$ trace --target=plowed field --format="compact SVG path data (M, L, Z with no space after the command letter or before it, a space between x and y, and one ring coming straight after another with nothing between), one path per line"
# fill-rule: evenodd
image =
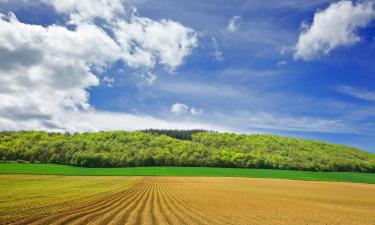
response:
M285 224L291 225L296 224L356 224L360 225L375 224L375 185L343 183L260 179L238 178L177 177L143 177L130 186L119 191L108 193L90 201L82 202L58 211L31 216L15 222L12 224L31 224L35 225L48 224L183 224Z

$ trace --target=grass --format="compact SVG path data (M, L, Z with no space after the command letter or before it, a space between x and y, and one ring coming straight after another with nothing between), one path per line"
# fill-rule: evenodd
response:
M198 176L221 177L239 177L262 178L288 179L295 180L320 181L352 182L355 183L366 183L375 184L375 173L341 172L322 172L304 171L286 170L264 169L230 168L218 168L196 167L142 167L120 168L90 168L76 167L64 165L33 163L15 163L0 163L0 174L30 174L53 175L87 176Z

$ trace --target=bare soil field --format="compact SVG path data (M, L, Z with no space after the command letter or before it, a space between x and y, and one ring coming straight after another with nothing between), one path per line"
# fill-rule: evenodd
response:
M375 224L375 185L365 184L284 180L270 179L238 178L180 177L143 177L138 179L134 184L114 192L109 192L92 200L83 202L52 212L32 216L13 222L13 224L31 224L35 225L48 224L184 224L285 224L291 225L296 224L346 224L371 225Z
M18 219L37 214L53 212L86 202L90 202L97 198L121 191L134 185L134 183L140 179L138 177L92 176L88 177L70 176L32 175L15 175L0 175L0 224L7 223Z

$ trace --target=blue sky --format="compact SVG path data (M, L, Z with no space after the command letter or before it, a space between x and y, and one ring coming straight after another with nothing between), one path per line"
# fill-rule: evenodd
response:
M2 23L10 26L0 26L0 54L5 63L0 63L0 76L4 85L0 87L0 128L15 130L30 129L84 131L120 129L132 130L148 128L203 128L242 133L269 133L346 144L375 152L375 14L373 1L339 1L317 0L302 4L298 0L270 1L218 1L134 0L124 1L118 0L112 5L102 1L84 1L66 4L56 1L0 0Z

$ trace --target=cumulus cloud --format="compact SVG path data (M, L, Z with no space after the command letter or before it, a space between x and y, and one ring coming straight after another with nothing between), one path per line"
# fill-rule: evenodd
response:
M142 71L149 75L151 80L156 80L151 71L156 64L163 65L172 70L177 68L191 52L197 43L196 35L193 30L177 22L169 20L155 21L147 18L131 15L132 19L128 21L115 15L124 11L118 4L122 1L112 1L102 0L88 1L56 0L47 2L54 5L57 11L65 13L72 18L75 14L84 19L78 20L74 29L69 29L64 25L54 25L44 26L27 24L19 21L13 13L6 16L0 14L0 129L36 129L59 130L76 130L80 127L96 127L92 124L83 124L83 120L75 120L66 115L75 115L85 112L96 112L89 103L89 95L88 88L99 85L99 75L117 61L122 59L127 66L135 68L143 67ZM110 21L106 27L106 31L91 20L97 17ZM113 81L110 77L103 77L101 82L111 86Z
M340 85L336 87L335 88L336 91L347 95L353 97L364 100L371 101L375 101L375 92L373 92L366 90L355 88L345 85Z
M226 29L227 31L233 33L231 32L236 32L239 28L240 24L239 23L241 19L241 17L239 16L233 16L230 20Z
M144 67L153 68L157 62L158 63L165 65L172 71L182 64L186 56L190 55L192 51L197 45L197 34L193 29L184 26L176 21L166 20L155 21L144 17L132 16L131 21L118 21L115 26L114 31L115 36L121 47L123 52L122 58L130 67Z
M198 41L196 32L192 29L183 25L176 21L164 19L157 21L144 17L138 16L135 8L126 9L123 4L123 0L41 0L47 4L51 4L59 12L69 15L71 23L77 24L89 22L93 22L97 18L104 19L107 23L107 28L109 27L114 34L117 42L121 48L121 59L130 67L139 68L141 67L151 69L158 63L166 66L169 71L173 71L182 64L184 60L192 51L197 45Z
M175 114L178 115L186 114L188 113L192 115L199 115L203 113L203 110L195 107L191 107L185 104L181 103L176 103L172 105L170 111Z
M172 105L170 111L175 114L183 114L188 112L189 108L190 107L182 103L176 103Z
M43 3L48 4L53 6L57 12L63 13L69 15L71 20L70 22L74 23L84 21L91 21L97 18L101 18L107 21L107 22L112 21L116 19L118 15L122 15L125 11L122 0L41 0Z
M315 13L313 21L311 25L303 24L302 28L303 30L295 47L294 59L311 60L322 54L327 55L335 48L342 46L349 46L361 40L357 33L357 30L365 27L374 19L375 15L374 5L372 1L361 1L355 4L351 1L341 1L339 2L333 3L326 9Z
M66 126L67 122L63 120L65 111L72 111L89 110L87 87L99 85L98 79L91 71L92 66L99 69L106 67L116 56L120 49L102 30L93 25L82 25L75 31L71 31L63 27L55 26L44 27L36 25L30 25L19 22L13 13L7 18L3 17L0 21L0 56L10 56L7 64L0 64L0 81L1 85L0 98L0 116L3 120L20 122L30 120L42 127ZM4 125L3 129L9 127ZM13 124L9 128L14 128Z

